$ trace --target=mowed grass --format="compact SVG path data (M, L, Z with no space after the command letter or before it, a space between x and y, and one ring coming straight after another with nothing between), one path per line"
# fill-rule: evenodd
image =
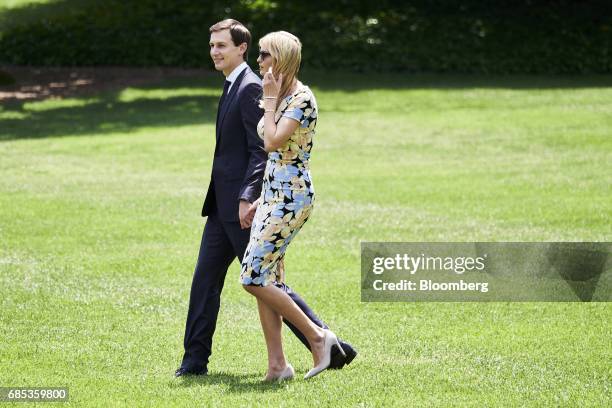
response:
M218 74L195 80L177 80L74 99L3 105L0 114L0 386L69 386L72 406L524 406L610 406L612 308L606 303L360 303L360 241L610 241L612 237L612 77L562 79L530 77L476 79L472 77L430 76L374 78L356 75L306 76L319 101L320 116L311 165L317 193L316 211L287 252L288 281L341 337L353 343L360 353L354 363L342 371L329 371L308 382L300 378L311 366L310 355L287 329L285 334L286 353L298 372L298 380L278 385L261 384L267 358L254 300L238 285L238 263L231 265L226 281L208 377L175 380L172 376L180 361L190 285L204 222L199 214L208 182L213 154L215 110L223 80Z

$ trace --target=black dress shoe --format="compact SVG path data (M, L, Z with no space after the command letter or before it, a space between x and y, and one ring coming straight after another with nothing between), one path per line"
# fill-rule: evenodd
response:
M340 341L340 344L345 354L344 356L340 351L337 346L332 346L332 351L331 360L329 368L334 369L342 369L346 365L350 364L356 356L357 352L350 344Z
M180 367L175 372L175 377L188 376L208 375L207 374L207 369L201 369L197 370Z

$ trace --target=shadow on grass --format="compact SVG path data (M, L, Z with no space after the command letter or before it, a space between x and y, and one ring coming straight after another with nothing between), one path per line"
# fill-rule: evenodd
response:
M456 90L477 88L490 89L531 90L598 88L612 88L612 74L570 75L529 75L525 74L493 75L440 73L413 73L407 72L401 73L385 72L378 74L370 74L339 71L327 71L315 70L306 68L301 70L299 74L300 80L308 85L327 91L355 92L373 90ZM205 79L196 83L193 79L175 78L151 85L144 85L136 88L170 89L180 86L188 88L199 86L204 83L220 90L222 86L221 73L201 69L200 77ZM258 67L250 63L250 68L259 75Z
M262 382L263 374L250 374L238 375L227 373L209 373L208 375L200 376L191 376L180 379L171 383L170 388L179 388L212 385L223 385L228 387L228 391L232 393L244 393L256 391L259 392L272 392L283 388L288 382Z
M125 83L111 91L107 89L87 95L77 94L67 102L50 103L45 106L26 106L27 100L16 98L3 101L0 107L0 141L86 135L101 135L118 132L129 133L145 127L156 128L208 124L215 124L218 99L218 95L175 95L162 98L145 97L129 101L121 100L120 95L127 88L138 90L164 90L204 88L220 92L221 75L217 72L197 78L162 78L146 84ZM526 89L583 88L591 87L596 88L612 87L612 76L559 77L545 76L512 76L485 77L461 75L431 75L389 74L376 77L354 74L309 72L303 75L305 83L326 91L336 90L348 93L371 89L391 89L395 90L410 89L437 89L444 90L479 88Z
M503 75L456 74L444 73L395 73L363 74L340 72L334 72L326 73L318 71L304 70L301 75L307 83L320 89L328 91L335 91L354 92L368 90L428 90L432 89L441 90L455 90L476 88L493 89L507 89L512 90L606 88L612 87L612 75L595 74L590 75Z
M116 132L127 133L145 127L166 127L205 124L215 124L218 96L178 96L161 99L137 99L129 102L119 101L116 93L111 95L107 94L85 98L77 98L78 106L50 107L46 109L25 109L22 102L3 103L1 112L6 117L0 120L0 141L19 139L28 139L96 134L106 134Z

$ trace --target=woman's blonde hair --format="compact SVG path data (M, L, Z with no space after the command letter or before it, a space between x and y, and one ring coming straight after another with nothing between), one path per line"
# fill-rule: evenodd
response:
M259 40L259 47L264 50L270 53L275 60L273 67L273 76L278 79L281 72L283 79L276 107L277 108L282 100L288 96L291 87L298 73L301 61L301 41L294 35L285 31L272 32L267 34Z

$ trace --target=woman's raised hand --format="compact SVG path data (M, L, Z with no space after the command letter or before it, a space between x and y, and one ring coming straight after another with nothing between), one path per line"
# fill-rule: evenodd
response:
M282 82L282 73L279 73L279 77L277 80L274 76L272 72L272 68L271 66L264 75L263 80L263 89L264 97L278 97L281 88Z

